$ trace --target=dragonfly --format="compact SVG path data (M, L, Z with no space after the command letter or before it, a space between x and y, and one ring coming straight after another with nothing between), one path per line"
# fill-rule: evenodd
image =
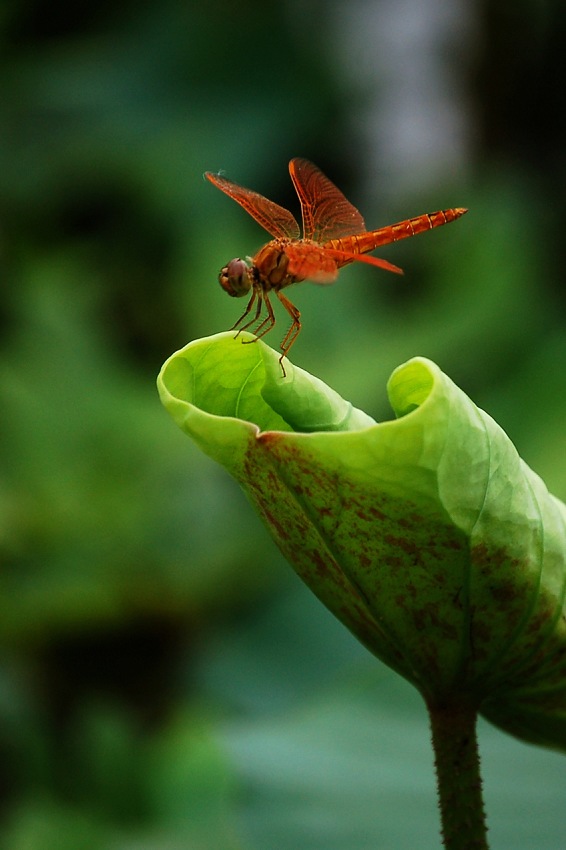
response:
M253 257L231 259L219 272L220 286L232 297L250 296L245 310L231 329L240 333L255 326L254 338L243 342L254 342L266 335L275 325L276 319L270 296L273 292L291 318L291 324L280 344L280 363L284 378L286 373L283 363L302 328L301 313L282 291L293 284L308 281L318 284L331 284L337 279L339 269L353 262L362 262L402 275L402 269L386 260L367 254L377 248L418 234L456 220L468 211L464 208L451 208L421 215L374 230L367 230L362 216L335 185L309 160L297 157L290 160L289 172L300 202L302 217L302 230L291 212L253 190L240 186L218 173L206 172L205 176L211 183L235 201L262 226L272 238Z

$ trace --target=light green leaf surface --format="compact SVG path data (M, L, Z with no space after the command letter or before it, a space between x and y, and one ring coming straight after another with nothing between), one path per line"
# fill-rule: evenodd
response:
M375 654L413 683L432 705L460 692L473 700L487 718L526 740L566 748L566 625L564 614L566 531L566 509L520 459L512 443L495 422L468 399L434 363L417 357L395 370L388 384L389 399L398 419L378 424L337 396L332 390L286 361L287 379L282 378L277 354L262 343L240 344L250 336L223 334L189 344L165 363L158 381L162 401L181 428L237 478L288 560L325 605Z

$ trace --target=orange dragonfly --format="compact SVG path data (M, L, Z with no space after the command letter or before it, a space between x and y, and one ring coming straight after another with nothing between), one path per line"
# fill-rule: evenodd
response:
M319 284L329 284L335 281L340 268L354 261L361 261L397 273L403 273L400 268L380 258L364 255L378 247L410 237L455 220L468 211L464 208L449 209L422 215L368 232L362 215L314 164L304 158L293 158L289 164L290 175L299 198L302 212L303 233L291 212L252 190L243 187L216 173L206 172L207 179L246 210L273 238L257 252L253 258L233 258L219 273L219 283L230 296L241 297L251 292L246 309L232 328L241 331L256 325L254 342L268 333L275 326L276 319L269 296L273 291L290 316L292 323L280 345L280 362L284 378L286 373L282 362L296 340L302 327L300 312L282 291L292 284L307 280ZM265 304L266 316L262 318L262 309ZM252 317L245 321L255 306Z

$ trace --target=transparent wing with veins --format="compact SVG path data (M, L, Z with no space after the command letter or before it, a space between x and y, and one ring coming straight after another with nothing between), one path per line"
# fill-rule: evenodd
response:
M300 200L303 223L303 235L305 239L311 239L322 244L331 240L360 233L366 230L365 222L360 212L349 202L338 188L311 162L302 158L293 158L288 165L292 180Z
M292 213L256 192L241 186L216 173L206 172L205 176L210 182L234 200L244 209L274 238L299 239L301 234L299 225Z
M304 238L310 241L311 245L300 242L300 228L295 218L288 210L250 189L241 186L216 173L205 172L207 179L241 206L274 238L292 240L285 248L289 261L289 273L301 280L306 279L319 284L333 283L340 267L354 261L361 261L397 273L402 273L398 267L380 258L361 256L359 248L353 251L350 244L338 244L343 240L365 231L365 222L358 210L349 202L338 188L311 162L302 158L294 158L289 164L289 171L301 204Z

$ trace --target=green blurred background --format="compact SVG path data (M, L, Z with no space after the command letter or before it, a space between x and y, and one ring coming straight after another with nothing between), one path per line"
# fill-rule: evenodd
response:
M0 850L369 850L439 846L432 763L425 710L410 688L370 657L304 589L274 547L235 484L176 430L157 400L154 380L164 358L191 339L227 329L238 317L241 304L225 297L217 283L218 269L231 257L253 253L267 238L247 215L202 179L204 170L219 170L296 211L286 163L295 154L313 159L377 227L439 207L468 206L471 212L461 222L380 252L406 270L403 280L368 267L348 268L334 287L301 286L292 294L305 319L292 359L380 420L390 416L383 384L394 367L415 354L431 357L508 431L522 455L558 497L566 498L566 346L564 281L566 13L561 0L297 2L145 0L116 4L5 0L1 7L0 148L0 464ZM565 764L561 756L525 746L482 723L480 733L493 848L553 850L564 845ZM267 341L277 348L284 318Z

